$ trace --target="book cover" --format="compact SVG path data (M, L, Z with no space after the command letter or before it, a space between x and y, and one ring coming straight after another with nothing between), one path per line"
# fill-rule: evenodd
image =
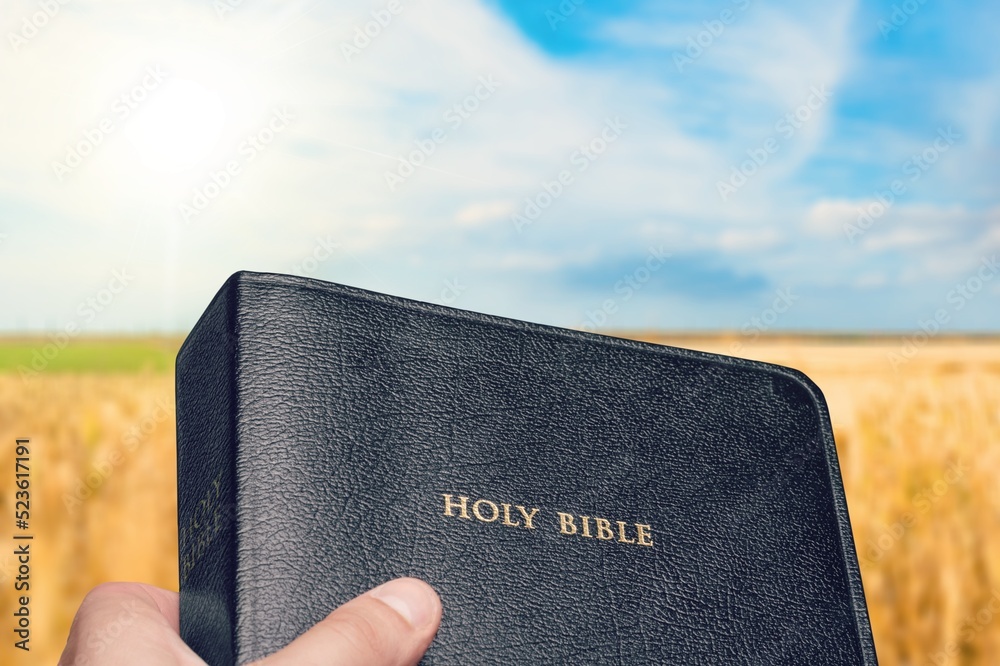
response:
M781 366L488 316L305 278L241 271L226 282L186 340L177 359L181 636L210 664L243 664L278 650L341 604L390 578L415 575L436 587L445 608L441 628L423 664L876 664L876 659L829 417L821 392L804 374Z

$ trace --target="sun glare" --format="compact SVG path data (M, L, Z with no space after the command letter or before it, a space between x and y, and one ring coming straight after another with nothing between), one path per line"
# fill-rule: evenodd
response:
M198 82L188 79L169 79L159 89L153 90L125 131L126 137L136 150L142 163L151 169L163 173L176 173L195 167L210 154L223 132L226 115L221 95Z

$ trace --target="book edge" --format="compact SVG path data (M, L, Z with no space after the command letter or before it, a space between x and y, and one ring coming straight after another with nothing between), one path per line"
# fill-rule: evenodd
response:
M196 362L188 359L200 342L198 332L211 337L212 332L205 329L215 326L212 317L221 317L223 334L231 339L223 344L230 357L222 361L228 376L223 379L232 405L239 395L235 380L236 348L239 342L238 332L234 328L236 308L235 298L237 278L233 275L218 290L182 344L175 360L175 399L177 419L181 420L181 390L187 364ZM235 466L236 438L235 424L237 419L235 410L231 409L225 416L228 441L219 445L230 450L228 476L224 485L229 491L216 508L216 517L222 509L221 519L228 523L223 529L231 531L233 559L238 556L238 508L235 503L239 490L234 486L239 481ZM222 603L227 626L222 632L224 645L220 654L217 650L208 654L208 658L220 658L211 663L227 663L235 656L238 643L236 616L237 593L236 578L239 563L234 560L219 563L219 568L228 568L228 581L223 583L224 591ZM181 484L191 478L188 447L181 443L180 428L178 428L177 452L178 506L177 522L179 531L185 528L181 497L190 493L180 493ZM178 543L178 577L180 596L184 601L193 591L184 572L184 553ZM202 483L194 496L199 497L212 485ZM214 539L210 539L205 551L199 557L204 558ZM196 561L191 566L192 573L197 565ZM182 633L185 628L181 612Z

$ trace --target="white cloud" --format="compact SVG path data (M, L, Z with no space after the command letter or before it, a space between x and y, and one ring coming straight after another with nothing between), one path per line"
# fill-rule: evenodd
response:
M859 275L854 282L854 286L863 289L865 289L881 287L887 284L888 280L885 274L880 272L872 272Z
M843 228L867 202L834 197L813 201L793 182L801 167L824 146L842 80L853 67L852 2L779 10L753 3L684 76L677 76L668 53L702 23L673 25L664 17L609 26L606 37L665 50L659 67L549 57L487 3L413 2L348 60L343 48L370 19L371 3L243 3L220 20L210 3L114 0L78 10L71 4L20 52L0 60L0 84L15 100L0 107L0 202L6 209L5 231L36 259L5 266L23 278L18 305L58 320L66 305L56 292L78 282L97 281L126 257L149 278L136 281L136 308L156 302L135 318L155 322L163 293L172 292L183 312L164 315L163 322L190 322L227 273L240 268L287 270L311 254L319 238L333 237L350 256L324 262L317 275L335 278L352 265L371 286L417 297L429 270L449 277L494 270L514 277L495 288L498 302L524 302L517 270L557 270L591 258L643 252L652 240L679 252L722 253L735 269L764 273L785 284L825 271L823 279L846 284L855 275L881 275L875 255L900 249L923 252L940 244L963 251L998 239L980 214L899 202L855 249L844 241ZM126 119L60 184L51 165L100 121L152 63L219 96L226 114L221 134L208 155L191 171L166 175L144 165L142 152L125 139ZM728 204L720 200L715 183L774 132L775 122L805 102L812 86L833 90L833 102L822 105ZM507 217L563 172L574 176L534 225L518 236ZM296 121L248 159L240 148L268 129L269 119L279 105L293 110ZM582 169L575 160L583 147L599 139L606 120L616 116L626 124L621 136ZM438 129L443 137L399 186L390 191L385 179ZM220 191L189 225L180 221L177 206L214 187ZM216 180L230 161L240 168L223 187ZM487 96L476 95L484 77L499 83ZM37 11L34 2L22 0L11 13ZM692 131L691 122L705 113L707 130ZM918 252L919 266L943 270ZM475 96L474 110L461 107Z
M727 229L720 232L716 240L717 248L727 252L754 252L774 247L783 239L783 235L774 228L766 227L752 229Z
M514 202L501 200L472 203L460 209L455 216L456 223L461 226L478 226L485 223L494 222L501 219L506 222L509 217L516 209Z
M870 252L877 252L889 249L902 249L928 245L941 240L944 235L940 230L923 230L907 228L896 228L884 233L867 235L861 243L861 249Z
M831 238L836 237L844 238L844 227L857 221L860 209L860 204L840 199L822 199L810 207L807 212L802 226L805 231L818 236Z

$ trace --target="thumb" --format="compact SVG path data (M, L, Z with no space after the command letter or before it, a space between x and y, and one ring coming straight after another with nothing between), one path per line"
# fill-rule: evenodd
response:
M257 662L254 666L289 666L307 664L314 666L400 666L417 664L430 644L439 626L442 610L440 599L434 589L424 582L413 578L400 578L388 582L344 604L281 650Z

